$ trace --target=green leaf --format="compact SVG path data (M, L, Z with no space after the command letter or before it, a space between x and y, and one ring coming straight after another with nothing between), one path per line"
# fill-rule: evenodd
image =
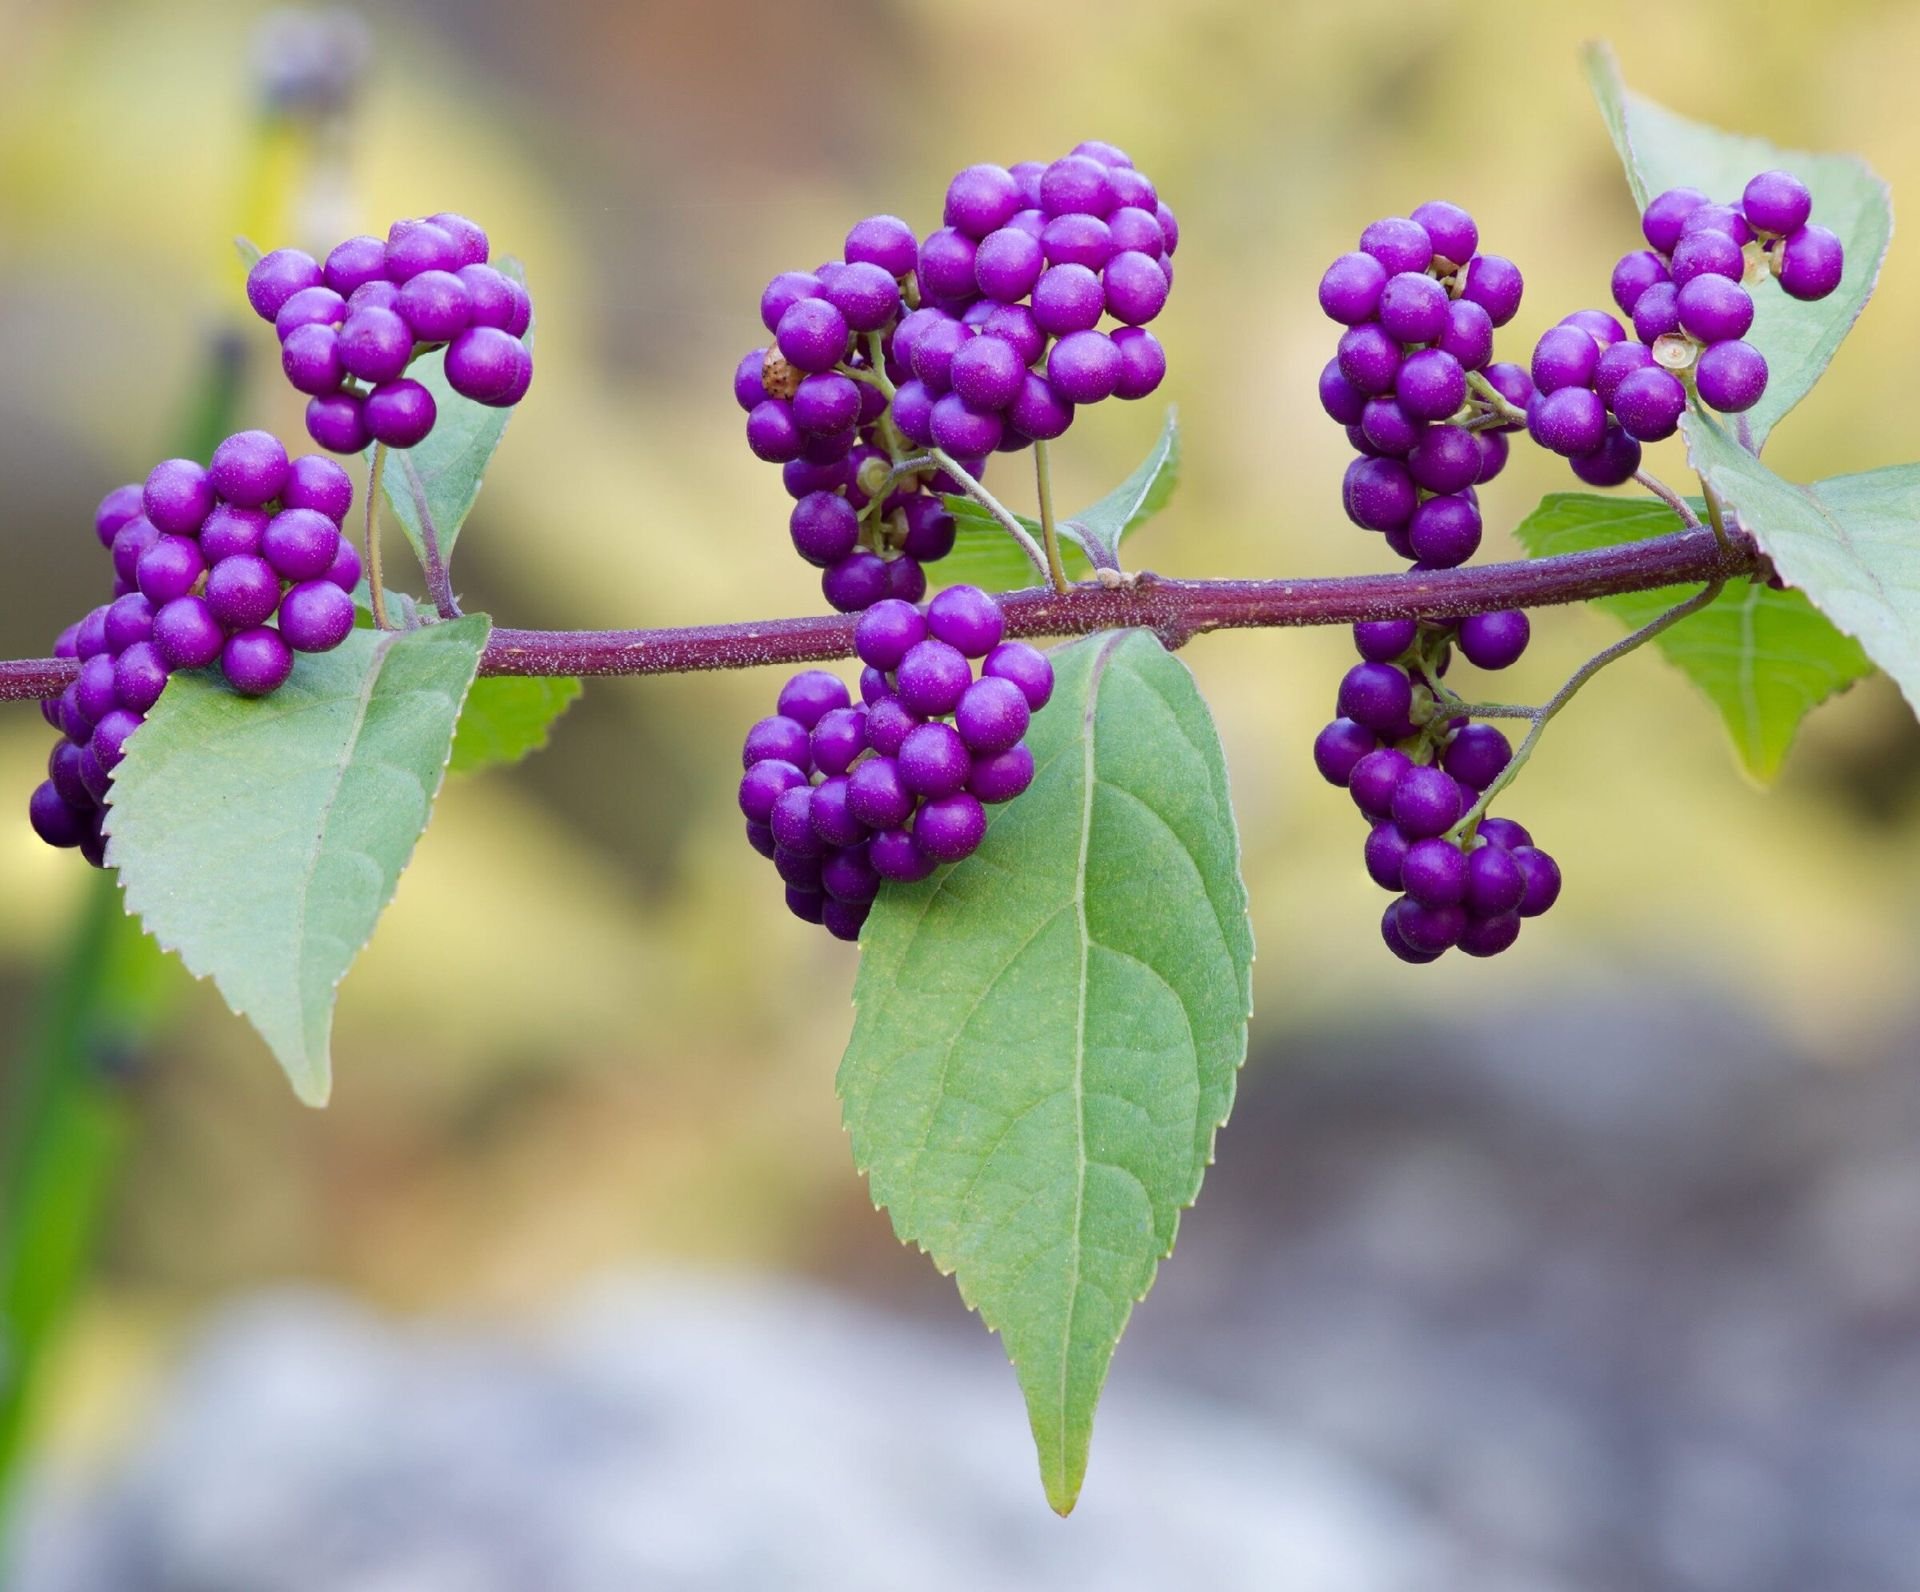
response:
M1831 296L1814 304L1792 300L1776 284L1764 283L1753 294L1757 312L1748 338L1767 358L1770 376L1766 394L1744 417L1756 452L1778 420L1812 388L1873 293L1890 238L1892 218L1888 187L1858 158L1780 149L1761 139L1728 133L1680 116L1624 87L1612 50L1596 44L1585 52L1588 77L1640 208L1670 186L1696 186L1718 200L1737 201L1747 181L1763 169L1787 169L1805 181L1814 196L1813 219L1840 235L1846 250L1845 279Z
M421 563L426 563L420 504L424 501L434 527L443 561L450 566L459 534L478 497L486 471L515 409L476 404L454 392L445 378L443 350L417 360L407 373L431 392L438 412L434 428L426 440L410 450L387 450L382 482L387 500ZM524 286L524 274L516 261L502 260L497 267ZM530 325L522 340L531 348L535 329Z
M1712 604L1657 636L1653 644L1717 706L1746 773L1763 784L1775 779L1801 719L1817 705L1872 671L1872 664L1857 643L1837 631L1800 592L1776 590L1762 582L1746 581L1725 590ZM1514 532L1531 557L1543 557L1590 550L1672 533L1680 524L1668 506L1650 499L1566 493L1548 495ZM1593 605L1618 618L1628 630L1640 628L1683 599L1689 589L1669 588L1598 598Z
M288 684L264 701L239 698L208 673L177 675L115 774L107 827L129 910L198 977L211 976L230 1006L258 1029L306 1103L324 1104L330 1088L329 1044L336 987L373 930L425 826L448 761L455 727L491 626L484 615L403 632L354 631L336 652L301 657Z
M473 682L452 747L450 772L467 773L491 766L516 763L547 744L551 727L582 692L582 682L574 678L527 678L492 675Z
M1118 550L1124 538L1166 506L1178 482L1181 457L1176 408L1169 406L1160 435L1144 460L1121 484L1095 504L1059 522L1063 562L1071 579L1088 579L1096 565L1119 568ZM989 510L969 498L955 495L944 499L957 524L956 547L937 568L943 580L968 582L993 592L1034 585L1039 578L1025 555ZM1015 516L1037 541L1043 536L1039 521L1019 515Z
M1904 465L1802 485L1786 481L1748 453L1712 418L1698 411L1688 437L1690 462L1771 558L1782 579L1800 590L1842 631L1860 641L1867 655L1897 682L1910 705L1920 714L1920 495L1920 465Z
M1094 1407L1118 1337L1174 1240L1179 1212L1195 1200L1245 1054L1253 950L1224 761L1211 718L1188 671L1144 631L1102 633L1055 650L1056 696L1029 732L1038 772L1029 792L996 813L978 853L928 882L884 891L864 931L855 1027L837 1080L857 1162L901 1238L921 1245L1003 1341L1025 1395L1048 1501L1063 1514L1072 1507L1084 1476Z

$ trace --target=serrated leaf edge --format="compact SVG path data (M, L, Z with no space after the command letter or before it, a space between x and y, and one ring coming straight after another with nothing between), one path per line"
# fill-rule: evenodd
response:
M449 735L447 755L441 761L438 778L427 795L427 818L396 870L393 886L385 893L368 933L353 949L341 971L329 984L335 1000L329 1003L327 1023L329 1050L316 1073L305 1066L295 1068L279 1058L297 1098L304 1104L319 1110L329 1103L332 1079L330 1044L333 1008L341 984L368 943L397 891L400 879L425 833L445 784L454 736ZM125 915L137 919L141 928L165 952L174 955L196 981L211 981L230 1011L254 1026L246 1009L230 998L219 976L210 968L200 966L184 947L173 943L148 925L143 907L134 899L134 891L113 856L113 836L109 828L107 866L112 867L123 898ZM379 649L375 667L368 673L353 738L357 742L379 678L395 643L413 631L382 632L376 644ZM477 672L475 671L455 704L454 734ZM316 837L314 863L309 867L308 884L318 855L319 841ZM338 779L344 780L347 763L343 765ZM487 619L485 614L462 617ZM109 791L108 813L113 805Z

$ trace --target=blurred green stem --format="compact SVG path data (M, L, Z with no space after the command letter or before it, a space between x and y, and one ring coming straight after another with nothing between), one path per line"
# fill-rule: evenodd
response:
M931 456L948 475L961 486L966 495L986 508L1023 550L1036 571L1045 579L1052 580L1046 554L1018 518L945 450L936 447L930 450ZM1056 589L1064 591L1064 584Z

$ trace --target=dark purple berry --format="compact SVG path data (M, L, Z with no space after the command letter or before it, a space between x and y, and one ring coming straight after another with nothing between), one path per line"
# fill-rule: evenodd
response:
M810 762L810 742L808 730L795 720L776 714L757 721L750 729L743 743L742 760L743 770L764 759L789 762L804 770Z
M1468 855L1465 901L1470 913L1477 918L1496 917L1516 911L1525 894L1526 881L1521 867L1504 847L1492 843L1477 848Z
M1437 955L1457 944L1467 925L1467 915L1459 905L1432 907L1408 895L1399 902L1396 924L1400 938L1409 949L1424 956Z
M1565 388L1591 386L1601 350L1591 335L1581 328L1563 324L1549 329L1536 344L1531 363L1530 374L1537 393L1546 394Z
M738 804L748 821L765 824L769 822L776 802L788 790L807 785L807 777L800 767L784 760L766 759L757 762L744 771L738 790Z
M1483 307L1495 327L1503 326L1517 313L1523 294L1523 278L1513 262L1501 256L1479 254L1468 263L1462 280L1461 297Z
M939 862L957 862L968 856L978 847L986 832L986 818L981 802L963 791L926 802L915 816L913 834L921 850Z
M1471 557L1480 544L1482 527L1479 509L1471 498L1461 495L1431 496L1417 508L1407 528L1409 545L1419 561L1431 568L1454 568Z
M525 394L532 374L532 354L523 341L502 329L489 326L474 326L458 333L451 341L444 357L444 369L449 385L464 398L493 407L508 407Z
M1514 945L1520 931L1520 919L1518 914L1510 912L1490 917L1470 917L1461 933L1458 946L1465 954L1483 958L1499 954Z
M292 652L277 631L262 626L238 632L227 639L220 658L223 675L236 691L245 696L264 696L277 689L289 676L293 663Z
M1490 725L1475 722L1458 730L1444 752L1442 762L1445 771L1475 791L1484 791L1511 761L1511 747L1502 732Z
M1465 401L1467 393L1466 373L1457 359L1438 348L1421 349L1406 357L1395 376L1394 393L1409 414L1420 420L1440 420L1454 413Z
M1530 623L1525 611L1509 610L1468 616L1460 622L1456 639L1461 652L1477 667L1489 670L1504 669L1517 661L1524 651L1530 638Z
M1586 387L1569 386L1536 397L1528 410L1528 430L1535 441L1555 452L1570 458L1593 452L1604 441L1607 423L1606 406L1595 392Z
M1525 881L1524 894L1518 908L1520 917L1535 917L1544 914L1557 900L1561 887L1561 874L1558 865L1549 854L1530 845L1523 845L1513 849L1509 854L1513 862L1517 864Z
M1406 720L1411 704L1412 685L1406 672L1390 664L1363 662L1349 670L1339 686L1336 713L1387 738Z
M782 687L777 700L777 711L811 731L827 712L850 706L850 694L844 682L824 670L812 669L795 675Z
M1428 838L1413 841L1402 860L1402 889L1423 906L1437 908L1455 905L1465 896L1468 878L1468 860L1456 846L1442 839Z
M1373 318L1389 276L1385 267L1369 253L1354 252L1337 257L1324 274L1318 290L1320 307L1332 320L1350 326L1361 324Z
M804 783L787 788L775 799L768 822L778 850L796 858L818 857L825 848L813 825L811 811L813 788Z
M1633 320L1635 334L1643 343L1652 344L1660 337L1679 331L1678 290L1671 281L1655 283L1642 293L1635 306Z
M1642 294L1653 285L1670 281L1666 262L1662 255L1651 250L1637 250L1622 256L1615 266L1610 281L1611 295L1622 313L1631 317Z
M1396 460L1361 458L1348 465L1343 484L1343 504L1350 519L1365 529L1385 532L1402 527L1410 520L1418 502L1414 481L1406 466Z
M1368 322L1349 328L1341 337L1337 346L1337 359L1340 372L1352 386L1369 395L1385 394L1393 390L1403 357L1401 345L1376 323Z
M964 786L971 772L971 760L967 745L954 727L943 722L918 724L906 737L896 759L901 782L914 794L931 798L949 795Z
M814 766L827 776L845 774L867 745L865 710L850 707L829 710L814 727L806 753Z
M229 436L214 449L208 473L211 487L217 496L241 507L256 508L279 496L288 479L290 463L284 446L268 432L254 429Z
M965 655L952 645L936 637L919 643L908 652L899 666L896 676L898 694L902 704L908 711L926 717L942 717L954 710L971 681L971 672Z
M1705 194L1696 189L1683 187L1667 190L1650 202L1642 217L1642 233L1653 249L1663 255L1671 253L1679 240L1685 220L1693 211L1711 202Z
M790 514L790 534L796 551L809 563L823 568L836 564L853 552L858 543L859 523L857 514L845 497L830 492L814 492L800 499Z
M1382 938L1394 955L1403 961L1416 965L1430 963L1438 959L1442 951L1418 951L1404 939L1400 926L1402 910L1415 905L1404 897L1398 897L1385 909L1381 922Z
M209 571L204 591L205 601L214 618L228 630L247 629L264 624L273 615L281 600L281 576L267 560L254 554L239 553L222 559Z
M968 750L973 753L990 756L1007 750L1019 741L1026 732L1032 714L1025 696L1016 682L985 675L968 687L955 710L955 725Z
M186 536L162 535L139 559L136 575L140 591L156 609L188 593L205 571L205 561L197 543Z
M1805 224L1811 212L1812 197L1805 184L1791 174L1781 170L1769 170L1756 175L1747 184L1741 197L1741 210L1747 222L1758 231L1776 234L1790 234Z
M1670 264L1672 281L1677 291L1699 275L1716 274L1738 282L1745 272L1745 256L1739 244L1722 232L1708 229L1685 234L1674 248Z
M1422 765L1409 768L1396 784L1393 792L1390 815L1403 832L1413 839L1440 835L1458 821L1462 811L1460 790L1455 781L1440 768Z
M364 401L364 420L371 438L391 448L407 449L417 445L429 434L436 420L436 405L431 392L419 382L404 377L377 385Z
M337 524L342 523L352 507L353 489L351 478L337 463L320 455L306 454L291 460L286 480L280 494L281 508L307 508L323 513ZM203 527L201 534L204 551L207 528Z
M309 434L318 445L338 454L354 454L363 451L372 439L366 424L363 398L356 394L342 392L313 397L306 407L305 420Z
M1678 290L1676 306L1681 328L1696 340L1710 344L1743 337L1751 326L1754 314L1753 300L1739 283L1718 275L1708 274L1694 277Z

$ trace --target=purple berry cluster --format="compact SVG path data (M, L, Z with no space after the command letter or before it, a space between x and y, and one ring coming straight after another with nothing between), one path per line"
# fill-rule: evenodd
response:
M1448 671L1455 648L1478 668L1503 669L1519 659L1531 630L1525 613L1506 610L1443 623L1402 619L1362 622L1353 628L1362 661L1347 672L1338 689L1336 718L1321 731L1314 744L1315 765L1327 782L1346 787L1370 827L1363 858L1370 877L1396 897L1383 918L1382 934L1393 953L1410 962L1430 962L1454 946L1478 957L1495 955L1515 943L1522 919L1546 912L1561 887L1557 865L1514 820L1483 815L1470 827L1460 823L1507 767L1513 750L1497 727L1447 715L1430 684Z
M341 644L353 627L361 560L340 528L352 505L352 484L341 466L317 454L291 459L276 438L258 429L229 436L215 450L207 468L185 458L162 461L141 484L110 491L95 513L95 530L115 569L114 598L59 635L53 653L80 662L79 678L41 710L63 737L49 758L49 777L30 797L30 819L41 838L55 847L77 847L95 867L105 862L101 824L113 771L174 672L218 664L229 684L244 696L265 696L287 681L296 652L326 652Z
M1477 485L1495 478L1508 460L1507 439L1472 398L1468 377L1479 372L1501 392L1525 373L1492 363L1494 330L1510 321L1520 306L1524 281L1511 260L1478 251L1478 229L1468 212L1446 201L1430 201L1406 217L1381 218L1362 231L1358 249L1336 258L1321 280L1318 300L1327 315L1345 328L1318 384L1322 406L1346 431L1358 455L1346 472L1343 494L1347 515L1364 529L1381 532L1394 553L1427 569L1455 566L1473 555L1482 537Z
M1032 715L1047 704L1055 682L1048 658L1023 642L1003 640L1004 619L994 599L972 586L951 586L922 609L900 598L882 598L863 612L856 633L862 702L853 704L845 683L821 670L796 674L779 693L776 713L755 723L745 739L739 800L750 845L775 863L792 913L844 940L856 940L882 882L923 880L940 864L961 861L978 847L988 826L983 804L1008 802L1026 790L1034 776L1034 759L1023 739Z
M429 436L438 415L430 390L404 373L418 355L445 345L445 374L454 392L483 405L509 408L525 396L532 378L532 356L523 339L531 323L531 302L522 285L489 264L487 233L465 217L444 213L394 222L385 240L369 235L353 237L333 248L323 263L296 249L276 249L254 264L247 281L248 300L259 317L273 323L282 347L282 370L296 390L309 395L305 424L315 443L337 454L358 453L374 440L393 448L412 448Z
M733 381L753 453L781 467L795 505L789 527L800 556L823 570L824 596L840 612L859 612L888 597L916 603L927 589L922 567L950 551L955 530L939 499L961 485L925 461L926 450L938 446L977 479L989 455L1056 438L1068 430L1078 405L1145 397L1158 387L1166 371L1165 351L1147 327L1167 301L1179 231L1173 214L1123 151L1096 140L1049 164L973 165L958 173L947 188L942 225L922 239L899 217L869 216L847 233L843 259L774 277L760 300L762 322L775 341L741 360Z
M1766 171L1749 181L1737 204L1718 204L1694 188L1672 188L1650 202L1641 220L1647 247L1623 255L1613 268L1610 292L1633 332L1604 310L1580 310L1542 336L1532 356L1533 397L1525 404L1529 432L1538 443L1568 458L1576 475L1593 486L1613 486L1628 480L1640 466L1643 443L1662 440L1676 431L1691 390L1709 408L1725 413L1745 412L1761 399L1769 380L1766 358L1745 339L1755 314L1747 284L1773 276L1794 299L1819 300L1837 288L1844 270L1844 247L1834 232L1809 222L1813 199L1805 185L1786 171Z

